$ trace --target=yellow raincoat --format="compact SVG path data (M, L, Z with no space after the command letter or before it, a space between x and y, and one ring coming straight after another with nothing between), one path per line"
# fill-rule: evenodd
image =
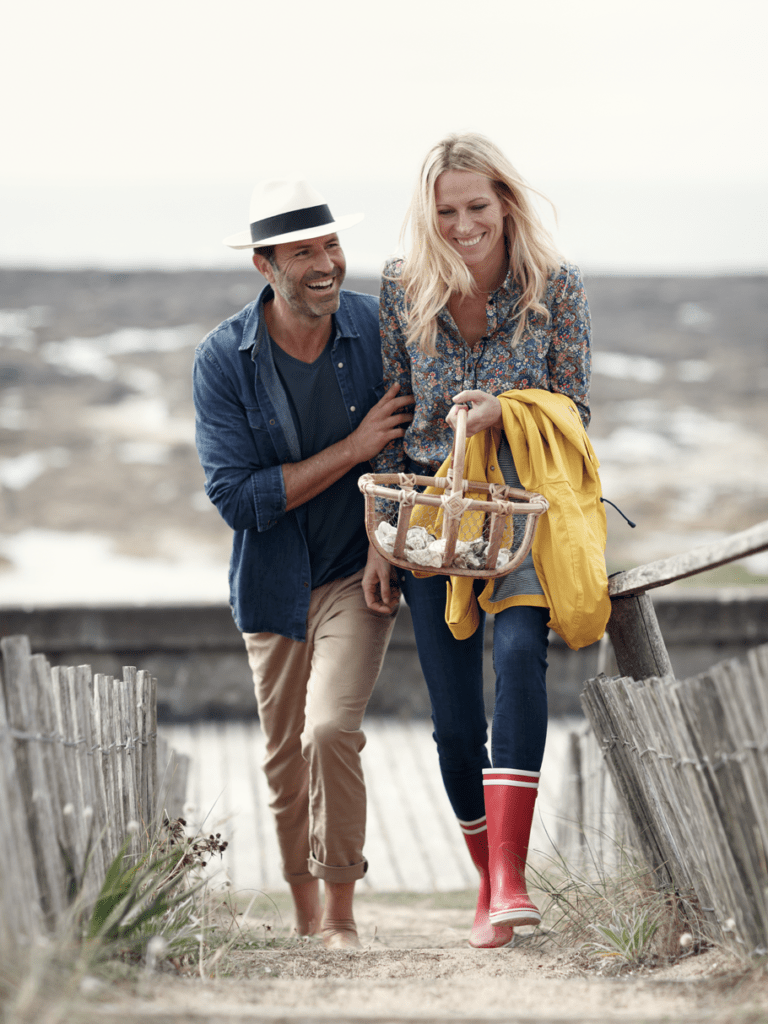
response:
M549 501L549 510L539 518L532 549L533 561L545 595L517 595L495 603L491 599L495 580L490 579L479 598L480 607L491 613L516 604L547 606L550 610L549 626L575 651L602 638L611 611L604 555L607 531L597 459L574 402L565 395L538 389L513 390L500 395L503 426L521 483L526 490L538 492ZM473 635L480 620L471 577L449 577L447 587L446 621L457 640ZM496 456L500 439L500 428L492 429L493 445L487 443L488 431L474 435L467 443L464 478L504 484ZM444 477L450 464L448 458L435 475Z

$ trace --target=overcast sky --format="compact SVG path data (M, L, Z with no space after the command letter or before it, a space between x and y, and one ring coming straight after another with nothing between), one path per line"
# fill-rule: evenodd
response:
M134 0L125 6L97 0L24 0L6 10L0 79L3 88L5 157L0 164L0 186L31 219L17 243L38 236L42 248L59 251L51 207L64 186L107 190L153 188L203 195L215 205L216 185L222 193L221 236L245 226L250 184L258 178L297 173L330 187L334 210L359 194L370 208L378 191L399 212L423 156L432 143L452 130L481 130L499 144L531 183L545 187L568 213L583 196L611 195L626 208L634 194L665 196L672 207L688 194L702 207L702 220L735 217L719 211L732 195L764 215L768 176L765 69L768 5L762 0L645 0L631 4L617 0L471 0L391 4L346 0L325 4L303 0ZM743 246L754 245L755 228L745 220ZM233 224L234 202L245 208Z

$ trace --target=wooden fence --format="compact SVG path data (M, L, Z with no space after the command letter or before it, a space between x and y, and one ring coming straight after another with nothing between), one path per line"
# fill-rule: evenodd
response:
M587 877L617 875L623 868L624 856L634 857L641 849L634 832L632 824L618 795L600 745L590 725L586 723L580 728L571 732L564 768L555 841L558 856L573 875Z
M562 822L559 838L566 856L579 866L591 858L603 868L609 867L612 854L627 838L644 857L660 890L674 892L690 906L689 919L703 934L750 953L768 953L768 644L744 653L748 658L727 660L690 679L676 680L647 590L768 548L768 521L725 540L615 576L610 581L612 612L608 627L617 673L611 678L604 674L586 682L581 701L592 732L573 735L570 776L564 804L574 822Z
M51 668L43 655L32 655L25 635L1 640L2 668L0 675L0 853L0 943L24 941L56 926L63 920L76 893L81 891L86 903L97 895L109 865L127 837L132 836L129 854L136 855L146 848L162 812L176 817L183 804L188 761L157 742L156 681L149 673L126 666L120 679L92 673L89 666Z

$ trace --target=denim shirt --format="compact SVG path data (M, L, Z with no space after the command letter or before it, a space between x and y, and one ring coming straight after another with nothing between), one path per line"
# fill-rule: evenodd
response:
M193 372L193 394L196 411L196 445L205 476L205 492L234 533L229 575L231 610L240 632L269 632L304 641L312 586L303 506L287 511L282 464L300 461L299 442L285 391L276 371L263 316L263 306L274 294L268 284L256 300L212 331L196 348ZM342 290L339 309L332 321L331 356L352 432L384 392L377 300L372 296Z

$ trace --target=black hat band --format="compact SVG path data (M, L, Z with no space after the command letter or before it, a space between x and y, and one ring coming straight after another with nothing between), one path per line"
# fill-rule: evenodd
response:
M265 239L285 234L309 229L333 223L333 217L327 203L317 206L291 211L251 223L250 228L252 243L258 243Z

